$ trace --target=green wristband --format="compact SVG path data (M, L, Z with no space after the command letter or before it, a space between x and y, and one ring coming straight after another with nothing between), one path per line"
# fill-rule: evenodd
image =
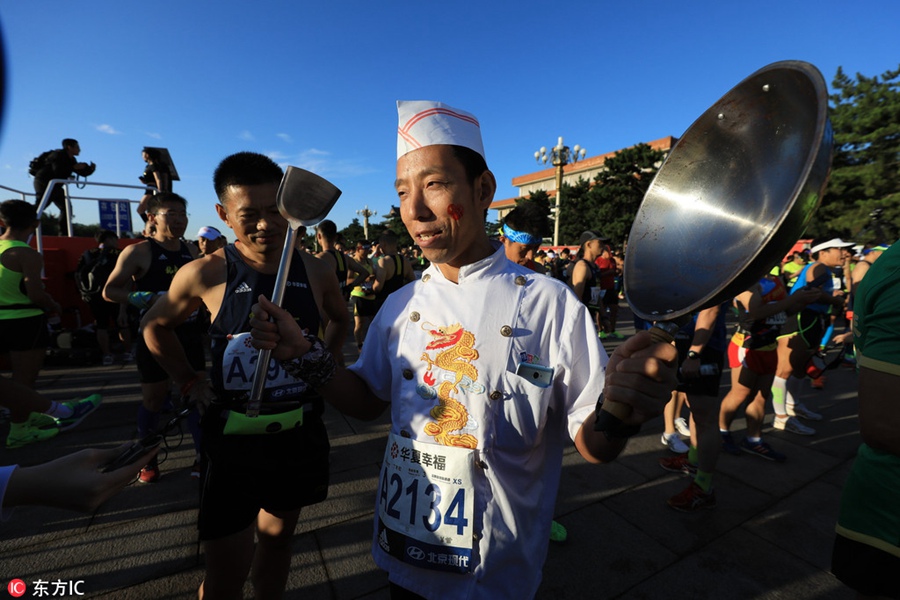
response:
M151 300L154 296L154 293L147 291L141 291L139 292L133 292L128 294L128 302L137 308L142 310L149 309Z

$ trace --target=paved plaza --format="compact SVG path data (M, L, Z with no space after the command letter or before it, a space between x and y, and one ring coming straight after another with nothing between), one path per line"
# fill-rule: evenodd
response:
M829 372L825 390L814 390L804 383L802 401L825 417L811 438L771 429L771 413L763 432L768 443L789 457L782 465L750 456L721 456L715 479L718 507L698 514L681 514L669 508L664 501L687 485L687 479L661 470L656 460L669 452L661 444L662 418L647 423L615 463L589 466L571 447L566 454L555 516L570 531L567 544L550 546L538 599L628 598L849 599L855 596L828 572L840 491L859 443L855 370L843 368ZM17 577L27 582L82 582L78 589L90 598L150 600L194 597L203 573L203 556L195 529L199 484L188 476L194 455L186 432L183 439L173 438L158 484L133 484L91 516L43 507L23 507L0 527L0 584ZM328 500L304 511L298 524L286 597L310 600L388 599L387 579L371 560L370 547L375 491L387 429L387 415L370 424L348 419L329 407L325 418L332 440L332 481ZM56 401L102 392L104 404L80 426L49 441L2 452L0 463L34 464L86 447L116 445L132 438L140 392L134 365L46 367L39 380L39 390ZM347 361L355 360L355 344L345 345ZM736 440L743 434L744 420L735 420ZM2 424L0 434L5 439L8 425Z

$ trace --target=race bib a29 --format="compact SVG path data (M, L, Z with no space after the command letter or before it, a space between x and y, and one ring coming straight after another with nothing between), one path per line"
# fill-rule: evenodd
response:
M250 333L245 332L236 334L229 338L222 360L223 389L230 391L250 391L258 357L260 351L252 347ZM275 400L304 393L308 387L305 382L294 378L281 367L280 362L271 358L266 373L265 398Z

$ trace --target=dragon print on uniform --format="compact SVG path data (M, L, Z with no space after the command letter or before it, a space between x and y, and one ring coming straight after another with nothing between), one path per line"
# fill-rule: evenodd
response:
M470 418L466 407L452 396L464 389L470 393L479 393L484 391L484 386L477 384L478 372L473 363L480 356L475 347L475 336L458 324L441 327L422 325L433 339L427 346L421 357L428 365L424 380L429 387L423 396L437 397L438 403L431 409L430 414L436 421L427 424L424 429L425 433L433 437L436 442L442 445L475 449L479 440L470 433L463 433L462 430L471 429ZM435 393L434 388L437 379L432 371L436 370L445 371ZM428 351L435 351L432 358Z

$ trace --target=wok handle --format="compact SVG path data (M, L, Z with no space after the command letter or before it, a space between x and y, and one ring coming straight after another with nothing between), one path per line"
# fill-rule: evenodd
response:
M597 413L597 417L594 427L595 431L611 434L622 426L622 422L631 415L632 409L630 405L607 400L603 400ZM674 335L683 324L681 320L674 321L663 321L655 322L653 327L649 331L652 340L656 343L664 343L669 344L674 341Z

